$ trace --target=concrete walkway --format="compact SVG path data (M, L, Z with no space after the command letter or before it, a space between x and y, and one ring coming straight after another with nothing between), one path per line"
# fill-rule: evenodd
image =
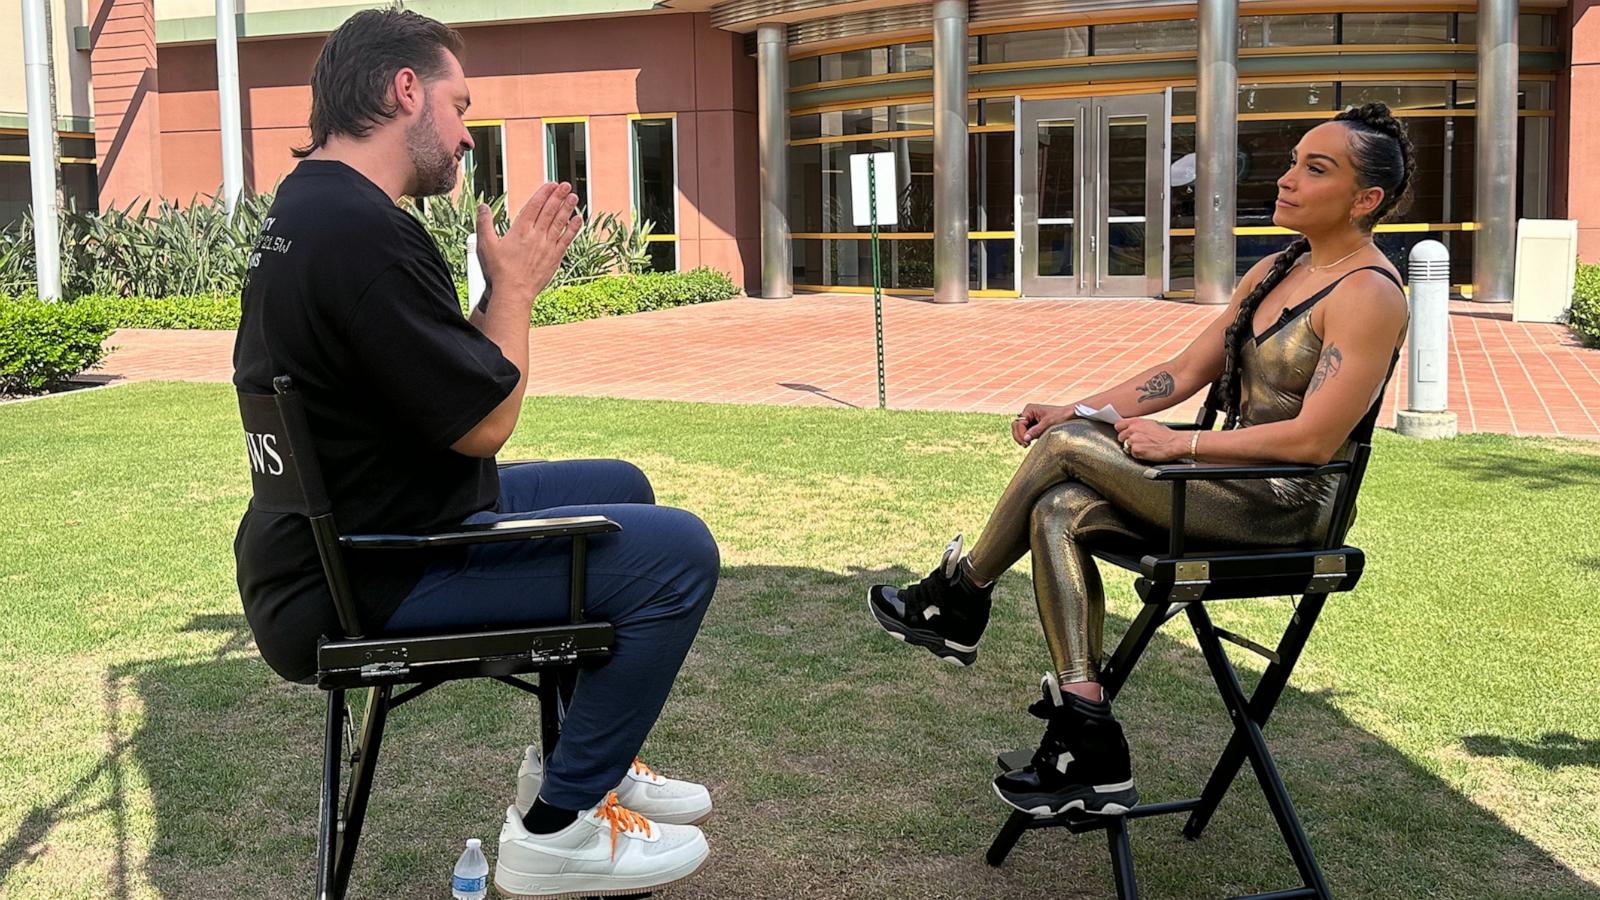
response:
M852 295L803 295L791 301L737 300L534 330L531 393L759 404L875 406L877 399L871 298ZM886 297L884 307L888 404L901 409L1013 412L1029 401L1066 402L1128 377L1178 352L1220 310L1158 301L978 300L957 307ZM1459 302L1452 305L1450 407L1459 413L1461 431L1600 439L1600 351L1582 349L1563 326L1512 323L1503 307ZM117 347L98 374L102 377L228 382L233 333L123 330L111 340ZM1402 359L1379 424L1389 426L1405 399L1406 377ZM1187 415L1197 404L1193 400L1172 415Z

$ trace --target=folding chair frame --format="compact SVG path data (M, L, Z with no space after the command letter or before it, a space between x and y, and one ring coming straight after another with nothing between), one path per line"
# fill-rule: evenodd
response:
M315 684L327 694L318 832L317 899L341 900L347 892L390 711L449 681L487 677L539 697L541 751L547 760L561 737L561 683L581 666L598 664L609 657L614 634L610 623L585 621L587 541L591 536L618 532L621 526L602 516L533 519L460 526L445 533L342 535L338 532L300 400L288 377L277 377L274 395L238 394L251 454L254 510L305 515L310 525L343 636L318 646ZM570 569L567 623L550 626L366 638L346 573L345 553L407 550L557 538L570 540ZM347 705L347 691L364 689L368 692L358 741ZM341 792L341 769L348 764L351 777ZM536 683L518 676L537 672Z
M1332 897L1263 733L1330 593L1353 589L1365 565L1362 551L1342 544L1371 448L1362 434L1351 461L1318 466L1250 466L1170 465L1150 468L1146 477L1172 482L1173 526L1166 555L1135 558L1097 550L1095 556L1139 574L1134 586L1144 604L1103 669L1100 680L1108 701L1116 697L1158 630L1175 616L1185 613L1235 730L1198 798L1138 805L1122 815L1099 816L1076 813L1040 817L1013 810L985 855L989 865L1000 866L1026 830L1063 827L1074 833L1105 830L1118 899L1133 900L1138 894L1127 828L1128 820L1187 812L1183 835L1192 841L1199 838L1248 759L1302 881L1299 887L1247 896L1252 900ZM1341 477L1327 539L1319 550L1185 553L1183 537L1187 482L1195 480L1328 477ZM1277 597L1296 594L1302 595L1276 648L1271 650L1216 626L1205 608L1208 602L1229 599ZM1236 671L1222 644L1226 639L1270 660L1253 693L1245 695ZM999 755L997 765L1005 772L1029 764L1031 751L1019 750ZM1197 425L1176 427L1210 427L1212 412L1206 409Z

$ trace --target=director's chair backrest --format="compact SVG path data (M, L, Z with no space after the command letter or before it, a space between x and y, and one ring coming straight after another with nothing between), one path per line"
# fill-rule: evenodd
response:
M252 484L251 509L261 512L300 515L308 519L345 638L359 638L363 634L349 587L330 500L326 490L301 399L288 376L280 376L273 379L274 394L237 393Z

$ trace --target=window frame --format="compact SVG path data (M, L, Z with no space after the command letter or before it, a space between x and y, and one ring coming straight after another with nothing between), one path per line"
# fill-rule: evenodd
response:
M630 213L634 223L639 221L639 195L641 191L641 164L637 126L639 122L669 121L671 130L672 156L672 202L674 229L672 233L652 233L647 239L647 243L671 243L673 247L673 265L671 271L678 271L681 263L680 241L681 227L681 193L679 177L679 144L676 112L656 113L629 113Z

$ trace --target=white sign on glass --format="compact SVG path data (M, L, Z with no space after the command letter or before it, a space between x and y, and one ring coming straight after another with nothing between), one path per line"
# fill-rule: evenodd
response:
M898 225L895 156L893 152L850 154L851 184L853 207L853 224L858 227L870 225L868 158L875 159L876 198L878 225Z

